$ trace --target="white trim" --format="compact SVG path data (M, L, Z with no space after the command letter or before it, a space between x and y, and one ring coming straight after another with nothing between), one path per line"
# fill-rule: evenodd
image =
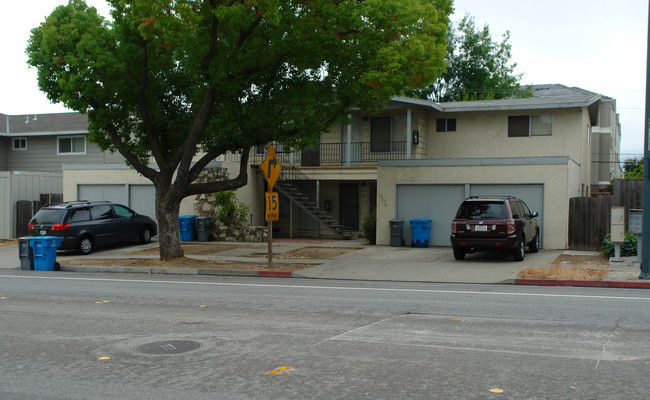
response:
M11 137L35 136L48 136L71 135L88 135L90 131L84 130L80 130L76 131L59 131L37 132L28 132L16 133L12 132L6 133L0 133L0 136Z
M86 136L84 135L71 135L67 136L58 136L56 140L57 150L57 155L62 156L75 156L86 155L87 151L87 143ZM60 150L60 140L63 139L75 139L77 138L83 138L84 147L83 152L63 152L63 154Z

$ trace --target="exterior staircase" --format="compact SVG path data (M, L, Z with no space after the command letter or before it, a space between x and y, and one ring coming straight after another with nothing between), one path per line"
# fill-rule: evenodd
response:
M284 164L278 180L273 187L288 198L302 209L322 226L334 233L340 239L346 240L354 238L352 232L348 231L324 211L320 207L318 203L315 182L308 177L298 169L288 164ZM256 168L259 174L263 174L259 168Z

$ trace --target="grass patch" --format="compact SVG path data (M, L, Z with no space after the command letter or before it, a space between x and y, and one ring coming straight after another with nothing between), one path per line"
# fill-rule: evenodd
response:
M604 268L585 268L577 266L568 267L563 265L553 265L550 267L540 267L524 268L518 275L518 279L542 279L565 280L592 280L597 281L604 280L607 276L608 270Z

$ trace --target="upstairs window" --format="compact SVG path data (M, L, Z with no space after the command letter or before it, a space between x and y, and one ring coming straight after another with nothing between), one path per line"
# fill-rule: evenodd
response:
M534 115L530 116L508 116L508 137L546 136L552 136L552 115Z
M436 131L439 132L455 132L456 130L456 118L440 118L436 120Z
M58 154L61 155L82 154L86 154L86 145L85 136L74 136L70 137L58 137Z
M12 150L17 151L22 150L26 150L27 148L27 138L21 137L23 138L13 138Z

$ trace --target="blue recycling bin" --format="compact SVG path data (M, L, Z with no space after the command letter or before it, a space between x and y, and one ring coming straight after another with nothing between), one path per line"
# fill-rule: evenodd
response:
M181 241L195 241L195 228L196 216L179 216L179 232Z
M57 247L61 244L62 238L51 236L30 237L30 248L32 246L34 270L49 271L54 271L56 262L56 257Z
M412 247L429 247L430 239L430 232L432 220L428 219L410 219L410 225L412 232Z

